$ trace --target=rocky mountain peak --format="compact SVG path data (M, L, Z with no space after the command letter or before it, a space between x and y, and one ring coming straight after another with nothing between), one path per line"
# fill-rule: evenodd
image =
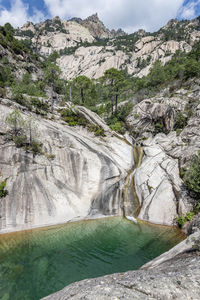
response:
M97 13L94 14L83 20L82 19L81 25L87 28L91 34L95 37L100 38L111 38L113 37L111 32L110 32L108 28L106 28L102 21L99 18Z
M52 24L53 23L61 22L61 20L59 16L55 16L52 20Z
M111 35L112 33L113 37L125 36L126 34L120 27L118 30L114 30L113 28L111 31Z
M74 17L70 19L69 20L69 21L79 23L77 24L81 24L82 20L81 18Z
M100 20L97 13L94 14L86 18L85 21L87 21L97 23L102 23L103 24Z
M176 19L172 19L168 21L168 23L163 27L166 29L170 27L174 26L178 23L179 23L178 19L174 18Z
M138 33L139 37L143 37L146 36L146 31L142 29L139 29L137 33Z

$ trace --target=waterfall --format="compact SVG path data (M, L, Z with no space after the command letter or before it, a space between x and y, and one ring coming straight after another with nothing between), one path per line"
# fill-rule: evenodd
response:
M89 212L89 216L93 216L98 214L103 215L122 215L130 221L137 222L136 218L139 214L140 210L140 203L136 192L134 178L135 171L140 165L142 161L144 154L142 146L134 146L132 140L129 135L124 138L116 134L116 137L122 140L126 143L132 146L133 156L133 166L128 172L127 176L118 180L111 176L112 172L111 171L112 166L108 160L106 162L107 167L111 173L109 180L102 180L99 188L99 192L96 196L92 202L91 208ZM102 172L102 178L105 176ZM105 159L104 157L100 159Z
M133 150L134 164L132 168L129 172L126 178L123 190L123 215L129 220L134 221L132 222L137 222L136 218L138 215L140 211L140 203L136 192L134 179L134 175L135 171L140 165L142 161L142 159L144 155L143 148L140 146L133 146Z

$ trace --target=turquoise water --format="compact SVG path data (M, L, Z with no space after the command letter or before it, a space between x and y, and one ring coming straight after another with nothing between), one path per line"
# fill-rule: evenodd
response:
M184 238L183 234L175 228L156 226L144 224L135 224L125 219L119 217L91 220L65 224L65 225L49 227L22 232L0 235L0 300L37 300L51 293L56 292L72 282L91 277L95 277L116 272L120 272L137 269L142 265L172 247Z

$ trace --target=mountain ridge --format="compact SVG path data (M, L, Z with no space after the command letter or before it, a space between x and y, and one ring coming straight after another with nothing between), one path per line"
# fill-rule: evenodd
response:
M190 52L194 43L200 40L200 19L199 17L190 21L187 20L179 21L175 19L170 20L167 24L156 32L152 33L148 33L141 29L134 33L127 35L120 29L117 31L111 30L110 32L99 19L97 13L83 20L79 18L73 18L68 21L63 21L58 17L36 24L28 22L22 28L17 30L15 36L18 39L28 40L39 54L47 57L56 51L59 56L57 63L63 73L63 77L69 80L80 75L85 75L90 78L100 78L108 68L115 68L119 70L127 70L129 75L140 77L146 76L155 61L160 60L162 64L166 64L177 50L185 52Z

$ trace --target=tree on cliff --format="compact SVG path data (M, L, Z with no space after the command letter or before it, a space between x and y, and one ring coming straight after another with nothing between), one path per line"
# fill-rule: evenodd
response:
M91 80L87 77L83 75L76 77L73 81L73 85L75 89L78 89L80 94L79 94L81 99L81 103L84 104L85 102L85 94L88 89L89 89L92 84Z
M87 77L83 75L80 75L68 83L67 88L68 86L69 92L69 97L68 97L72 102L72 97L74 103L83 105L87 107L90 107L95 105L97 98L96 86L94 82L90 79Z
M36 137L37 138L39 134L38 129L38 127L33 117L31 116L33 115L29 115L25 122L25 126L24 127L28 143L32 148L34 141L36 141Z
M121 90L125 83L124 77L123 76L121 72L114 68L112 68L107 70L106 70L103 77L102 78L103 84L107 86L109 89L109 93L111 100L111 105L112 115L114 112L114 104L116 112L118 107L118 102L119 94Z
M14 111L7 116L6 121L9 125L11 127L11 131L8 132L8 139L14 141L15 145L18 147L23 147L27 150L31 150L34 154L41 153L42 153L42 144L40 144L37 140L38 135L39 137L39 132L35 121L31 114L24 120L21 115L19 111L15 109Z
M55 97L55 93L59 93L62 91L63 87L63 83L61 79L60 80L61 71L59 67L56 65L51 63L49 64L48 64L44 71L44 81L46 85L50 86L51 90L51 112L53 112L54 106Z
M17 109L14 109L13 112L8 115L6 119L6 122L10 125L12 134L15 136L13 137L17 137L17 135L21 134L23 130L24 126L24 121L20 113Z
M184 177L184 182L187 188L191 191L197 196L198 200L200 200L200 150L197 155L196 155L191 163L189 170L186 173Z

